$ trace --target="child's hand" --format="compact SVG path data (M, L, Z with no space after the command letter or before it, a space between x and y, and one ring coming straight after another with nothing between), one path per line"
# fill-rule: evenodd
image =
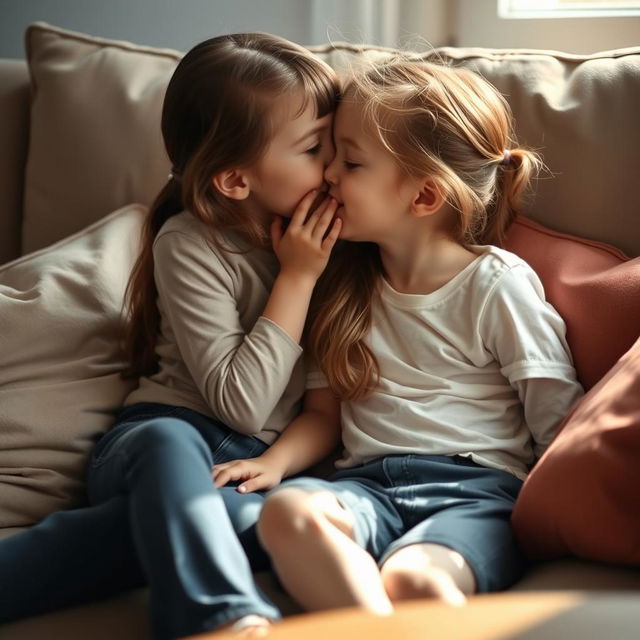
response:
M212 473L214 482L216 487L221 487L233 481L244 481L237 487L237 491L244 493L260 490L267 490L273 488L281 482L283 474L282 470L276 469L274 465L270 465L261 457L237 460L215 465Z
M309 210L317 196L317 191L312 191L304 197L296 208L285 231L283 231L283 220L280 216L276 217L271 227L271 234L274 251L280 262L282 272L289 272L296 276L307 275L315 282L326 266L331 252L339 235L342 221L337 217L331 224L338 206L337 200L328 195L309 216Z

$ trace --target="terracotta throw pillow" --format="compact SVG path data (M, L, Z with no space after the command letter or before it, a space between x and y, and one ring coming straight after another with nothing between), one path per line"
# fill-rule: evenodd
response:
M594 560L640 566L640 338L606 376L580 401L565 420L558 435L525 481L514 511L512 521L519 540L526 552L534 559L551 558L570 554Z
M556 308L567 324L567 339L572 352L579 380L587 390L597 383L633 344L640 333L640 258L630 259L620 251L608 245L553 231L523 217L518 217L509 230L505 247L527 261L536 272L543 283L548 301Z
M0 267L0 352L2 359L0 373L0 528L31 525L53 511L75 506L84 499L84 475L87 458L96 438L113 423L113 415L136 382L119 377L126 360L119 347L119 329L124 291L130 270L137 255L139 233L146 208L139 205L129 205L81 232L50 247Z

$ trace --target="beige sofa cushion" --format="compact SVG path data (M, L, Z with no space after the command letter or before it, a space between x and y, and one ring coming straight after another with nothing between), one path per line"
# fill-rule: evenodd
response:
M85 230L50 247L0 267L0 352L2 359L0 376L0 527L24 526L37 521L52 511L73 506L83 498L84 470L88 454L97 436L112 424L114 411L119 408L134 383L119 376L125 361L119 347L118 333L124 288L138 249L139 232L146 208L140 205L130 205L96 223Z
M160 133L161 106L167 83L181 55L175 51L155 49L82 35L41 24L29 26L26 35L27 56L32 86L31 134L26 173L22 252L27 253L45 246L81 229L118 208L132 202L150 203L166 178L169 168Z
M166 84L181 54L78 34L40 23L27 29L27 51L33 86L32 129L26 179L23 251L30 251L66 236L129 201L149 203L166 178L168 167L160 137L159 116ZM541 150L551 173L538 182L536 196L526 214L551 228L610 243L633 256L640 254L640 194L635 181L640 161L640 47L586 56L537 51L443 48L435 56L480 71L504 93L514 109L520 140ZM391 50L340 44L310 48L340 71L362 57L388 56Z

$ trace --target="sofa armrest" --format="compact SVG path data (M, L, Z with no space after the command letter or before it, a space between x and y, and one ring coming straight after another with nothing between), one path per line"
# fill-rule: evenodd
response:
M30 88L26 62L22 60L0 59L0 265L20 255L20 237L25 166L28 146Z

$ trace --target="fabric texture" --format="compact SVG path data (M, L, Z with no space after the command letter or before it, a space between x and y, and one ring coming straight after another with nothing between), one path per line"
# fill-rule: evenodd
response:
M301 346L276 324L260 316L266 305L278 268L278 260L272 252L248 247L230 235L219 239L228 249L218 247L208 240L208 230L188 212L183 212L167 220L156 237L153 248L156 285L161 322L156 351L159 356L159 371L152 376L141 378L139 387L125 400L126 405L142 402L156 402L187 407L219 420L240 433L253 434L270 444L298 413L305 388L305 369Z
M554 231L519 216L509 229L505 246L529 263L541 279L548 299L558 311L567 325L567 337L579 379L586 391L599 381L634 343L640 331L640 258L630 259L620 251L609 245Z
M368 344L377 357L381 375L376 389L365 399L341 402L342 437L346 455L336 466L357 466L380 456L408 454L469 456L479 464L508 471L523 480L533 459L531 436L542 451L555 435L558 426L582 390L576 379L565 337L565 322L546 301L540 281L530 267L516 255L495 247L474 247L480 255L445 285L427 296L399 293L382 279L380 299L374 300ZM323 377L316 373L309 379L320 385Z
M95 439L111 425L114 411L118 409L134 383L119 376L125 361L118 344L124 288L138 250L139 231L146 209L140 205L131 205L116 212L81 232L48 248L5 265L0 272L0 419L0 527L30 525L53 511L74 506L84 499L84 473L87 457Z
M611 370L577 405L565 420L557 437L534 468L525 482L515 508L512 521L517 535L523 547L532 558L539 559L570 555L607 562L640 566L640 463L640 338Z
M133 202L149 205L165 181L170 168L161 137L160 124L161 107L167 84L182 54L175 51L139 46L130 43L97 38L44 25L28 27L26 34L26 51L31 79L32 95L28 159L26 164L22 248L23 254L43 247L85 227L120 207Z

